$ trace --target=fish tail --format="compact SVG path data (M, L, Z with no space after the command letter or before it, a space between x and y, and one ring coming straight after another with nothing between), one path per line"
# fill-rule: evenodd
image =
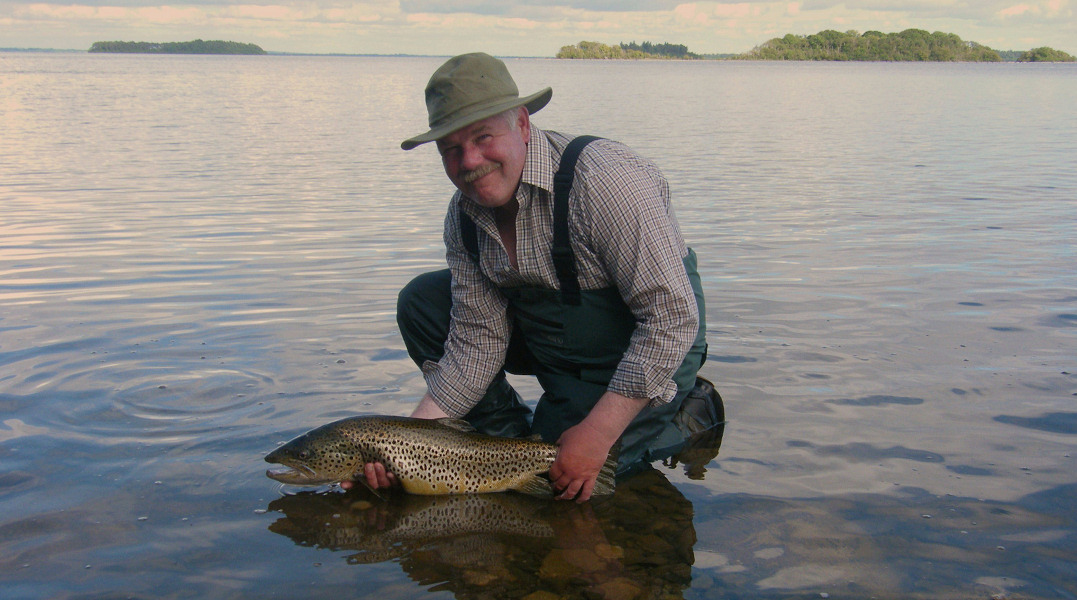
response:
M619 443L611 453L610 453L604 465L600 471L592 492L593 495L609 495L614 493L616 484L615 476L618 465Z
M616 485L616 475L621 445L619 440L607 457L605 462L599 473L591 495L609 495L614 493ZM541 498L552 498L556 493L547 473L531 475L512 488L517 492Z

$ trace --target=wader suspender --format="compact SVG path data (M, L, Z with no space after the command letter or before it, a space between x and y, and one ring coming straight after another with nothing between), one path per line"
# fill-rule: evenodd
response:
M568 218L568 197L573 184L576 162L583 148L590 142L600 138L588 135L575 138L568 145L562 155L558 169L554 176L553 240L551 250L551 256L561 288L563 303L571 305L581 305L581 294L575 265L574 254L570 242L570 232ZM461 209L459 213L462 241L471 258L478 264L479 260L479 250L476 223Z

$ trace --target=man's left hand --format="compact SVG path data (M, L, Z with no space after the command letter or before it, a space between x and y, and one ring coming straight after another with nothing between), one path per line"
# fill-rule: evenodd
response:
M559 499L570 500L575 498L577 502L585 502L591 497L598 475L605 463L608 454L615 440L607 442L601 432L594 428L585 421L564 431L557 442L560 447L556 458L548 473L555 489L560 492Z
M612 447L632 420L647 404L648 400L630 398L608 390L598 401L584 420L563 432L558 440L559 452L548 473L555 489L560 491L559 499L574 499L578 502L585 502L591 497L598 475L604 464Z

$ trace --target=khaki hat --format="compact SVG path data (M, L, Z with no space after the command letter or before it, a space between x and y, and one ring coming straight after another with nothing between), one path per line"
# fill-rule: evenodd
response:
M401 142L401 149L408 150L424 143L437 140L467 126L515 107L526 106L530 114L537 112L548 103L552 95L552 89L548 87L537 93L521 98L517 86L510 75L504 62L485 53L470 53L451 58L433 74L425 90L429 119L430 131Z

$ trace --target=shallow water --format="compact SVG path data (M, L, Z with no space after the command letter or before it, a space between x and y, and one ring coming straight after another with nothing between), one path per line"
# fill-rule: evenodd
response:
M534 119L542 127L618 138L655 159L670 179L683 232L701 257L712 355L703 372L719 384L730 417L720 453L700 480L660 465L592 507L537 504L525 498L383 502L359 492L286 495L263 474L262 454L308 428L354 413L406 414L424 387L394 328L395 293L411 276L443 265L440 228L450 187L432 150L398 151L398 142L424 129L421 88L438 58L184 57L0 53L0 572L7 597L320 597L336 592L363 597L506 597L542 590L567 597L986 597L1077 598L1077 466L1077 364L1077 216L1077 72L1072 65L795 64L509 61L523 92L554 86L554 101ZM533 382L516 379L525 396L538 397Z

